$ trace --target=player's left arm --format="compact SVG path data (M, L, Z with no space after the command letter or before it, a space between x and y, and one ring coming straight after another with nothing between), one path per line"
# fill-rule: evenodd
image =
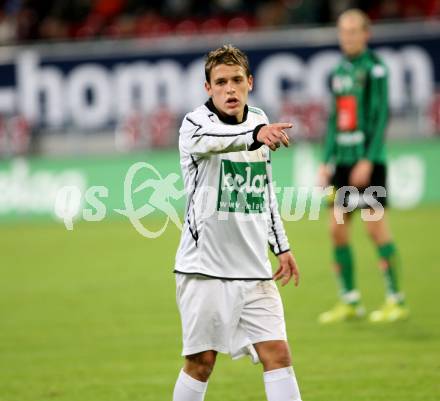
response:
M278 204L272 180L272 170L271 161L269 155L266 165L268 192L269 224L268 242L271 250L277 257L279 262L279 266L273 277L274 280L281 280L282 287L285 285L293 278L295 286L299 285L299 272L296 261L290 249L289 242L279 213Z
M385 132L388 120L388 75L385 65L377 64L370 70L369 85L369 97L367 101L369 125L368 124L367 141L364 158L357 163L350 176L350 184L359 187L365 187L369 184L375 161L379 159L382 152L383 152Z
M383 152L385 132L387 126L389 113L388 108L388 73L386 67L380 64L376 64L372 69L370 73L370 89L368 102L369 110L369 117L371 120L368 145L365 150L365 158L370 161L373 162L378 159L380 154Z

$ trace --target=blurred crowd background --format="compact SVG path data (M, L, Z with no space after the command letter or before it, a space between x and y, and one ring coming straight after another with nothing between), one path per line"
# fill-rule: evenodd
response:
M296 24L308 25L331 24L345 8L356 7L366 11L373 21L387 20L434 19L440 15L440 2L436 0L247 0L216 0L212 1L198 0L62 0L1 0L0 5L0 43L7 44L43 40L90 39L101 37L112 38L165 36L171 35L229 32L238 32Z

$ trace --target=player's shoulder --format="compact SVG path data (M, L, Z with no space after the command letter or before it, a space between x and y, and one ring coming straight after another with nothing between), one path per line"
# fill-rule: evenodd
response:
M330 76L331 76L335 75L344 70L347 62L346 58L343 56L341 56L337 62L337 63L333 65L333 66L330 70Z
M257 107L253 106L248 106L248 109L250 113L253 113L259 115L264 116L265 114L263 110Z
M204 105L200 105L191 111L186 114L185 113L184 120L188 118L186 117L193 118L201 118L208 117L208 115L212 112Z
M382 59L376 52L370 50L368 51L369 71L370 75L374 78L379 78L386 77L388 73L388 69L387 69L386 65Z
M344 60L342 57L341 60L335 65L331 68L328 77L328 81L330 85L330 90L333 92L337 89L340 84L340 80L339 77L340 75L344 75Z
M190 127L192 126L197 127L199 126L208 120L210 115L212 112L204 105L202 105L197 107L193 110L185 114L182 121L182 127L187 125Z
M265 112L260 108L253 106L248 106L248 111L249 115L253 117L253 118L262 119L263 121L268 123L268 118Z

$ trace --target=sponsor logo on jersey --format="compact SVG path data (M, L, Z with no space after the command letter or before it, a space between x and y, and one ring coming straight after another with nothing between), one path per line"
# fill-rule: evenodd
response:
M219 211L249 213L263 213L265 206L264 195L267 181L266 168L266 162L262 161L258 162L235 162L228 160L222 160L220 168L219 189L218 193L217 210Z
M351 76L349 75L345 75L341 74L339 75L335 75L332 80L332 86L335 93L339 94L345 92L347 92L351 90L353 86L353 80Z
M336 100L337 116L337 126L339 131L354 131L357 127L357 104L356 97L352 95L347 95L345 96L338 96Z

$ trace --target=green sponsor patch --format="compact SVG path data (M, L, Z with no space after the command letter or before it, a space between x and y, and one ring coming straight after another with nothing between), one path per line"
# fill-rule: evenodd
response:
M262 213L264 210L264 194L267 181L266 170L266 164L264 161L258 162L235 162L228 160L222 160L220 174L217 209L219 211L249 213Z

